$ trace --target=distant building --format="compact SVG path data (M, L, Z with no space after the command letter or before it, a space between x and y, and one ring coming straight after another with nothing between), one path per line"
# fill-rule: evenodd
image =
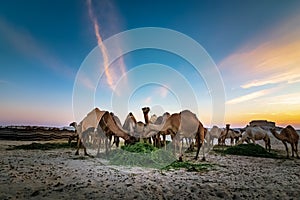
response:
M268 127L272 127L275 128L275 122L273 122L265 120L253 120L249 123L251 127L256 126Z

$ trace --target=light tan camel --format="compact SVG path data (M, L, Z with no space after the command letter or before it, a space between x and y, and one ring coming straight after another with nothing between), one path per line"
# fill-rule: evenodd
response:
M154 124L156 121L158 117L154 114L150 117L150 118L149 122Z
M164 124L158 125L152 124L148 124L145 128L145 133L147 136L150 132L151 135L153 131L160 132L160 134L166 135L170 134L172 139L174 142L176 144L180 144L180 142L183 137L192 138L196 138L197 144L198 149L196 154L195 159L197 159L199 154L200 149L203 144L205 136L204 129L203 125L202 124L198 119L195 114L187 110L181 111L183 112L173 114L168 118ZM180 156L182 156L182 152L181 145L179 145L180 150ZM205 160L204 149L203 150L203 160ZM174 146L176 150L176 145L174 145Z
M137 122L135 117L134 116L131 112L128 114L124 123L123 128L128 131L129 131L130 134L137 138L141 141L141 140L146 138L144 132L144 128L147 123L149 123L148 112L149 114L150 109L149 107L146 107L142 108L142 109L144 117L145 123L144 123L141 121L139 121Z
M287 154L287 158L289 158L289 154L288 151L287 143L290 143L291 144L292 152L292 157L294 157L294 151L296 154L297 158L299 158L298 151L298 146L299 136L294 128L290 125L288 125L288 126L281 130L279 135L275 129L270 129L271 133L279 140L281 140L284 145L286 149Z
M255 145L255 141L260 140L264 140L265 144L265 149L269 151L270 153L271 147L270 139L268 135L268 131L265 130L260 127L247 127L245 131L245 132L242 133L242 137L238 144L242 144L245 140L248 144L249 143L251 139L252 141Z
M208 132L208 136L207 139L209 144L213 145L215 137L217 140L221 135L221 134L223 131L223 129L222 129L217 126L213 126Z
M97 127L100 120L105 113L107 111L101 111L97 108L95 108L87 114L87 115L75 128L79 138L78 141L77 145L77 149L75 155L78 155L80 146L82 145L84 149L84 155L88 155L86 149L85 145L83 143L83 135L82 133L91 127L95 128Z
M124 130L128 131L130 135L134 136L134 132L137 122L135 118L131 112L127 115L127 116L122 127L123 127Z

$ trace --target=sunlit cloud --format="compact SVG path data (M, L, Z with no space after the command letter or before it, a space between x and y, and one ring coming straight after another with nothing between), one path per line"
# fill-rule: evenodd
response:
M15 26L4 19L0 18L0 35L6 39L12 46L22 54L28 57L38 60L43 65L38 65L41 66L46 67L54 72L59 75L62 75L69 78L74 78L75 72L71 68L62 63L58 57L54 56L42 43L37 41L28 31L21 28Z
M246 44L237 51L230 55L218 64L220 68L224 73L239 75L234 77L234 79L239 79L241 87L245 89L253 87L263 86L269 84L276 84L281 83L288 84L300 82L300 27L300 15L286 22L278 25L275 29L268 32L263 36L264 43L258 43L254 41L261 41L261 35L252 42Z
M291 105L296 105L300 106L300 93L291 93L293 94L289 94L281 95L266 99L266 101L268 104L277 105L286 105L284 106Z
M262 90L260 91L254 92L249 94L238 97L230 100L225 103L227 104L236 104L251 100L252 100L265 95L270 93L270 90Z

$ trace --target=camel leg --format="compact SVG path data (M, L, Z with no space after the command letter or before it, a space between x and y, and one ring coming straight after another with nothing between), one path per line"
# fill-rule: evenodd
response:
M75 155L79 155L79 150L81 143L81 139L79 139L77 143L77 149L75 153Z
M293 158L294 156L294 151L295 151L294 147L294 143L291 143L292 155Z
M109 149L108 145L109 146L108 142L108 138L106 136L105 139L105 152L107 156L108 152L108 147Z
M265 139L263 139L265 143L265 149L268 150L268 141Z
M83 145L84 150L84 154L85 156L89 156L89 154L88 154L85 146Z
M289 158L288 148L286 142L284 141L282 141L286 149L287 154L287 158Z
M197 160L198 158L199 153L202 146L203 145L203 155L202 161L203 161L207 160L205 158L204 146L203 143L204 145L204 137L201 137L201 135L204 136L204 133L201 134L201 131L198 126L198 130L196 134L196 141L197 145L198 149L197 147L197 152L195 158L193 159Z
M295 150L297 158L299 158L298 151L298 142L295 142Z
M183 142L181 146L179 141L179 154L181 158L183 157L182 150L183 146Z
M167 147L166 137L164 134L163 139L163 140L165 151Z
M97 156L100 156L100 152L101 142L101 138L98 138L98 142L97 140L98 143Z

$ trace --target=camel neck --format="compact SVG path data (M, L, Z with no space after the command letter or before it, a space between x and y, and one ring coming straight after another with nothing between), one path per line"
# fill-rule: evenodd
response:
M144 112L144 114L145 124L149 124L149 122L148 113Z

